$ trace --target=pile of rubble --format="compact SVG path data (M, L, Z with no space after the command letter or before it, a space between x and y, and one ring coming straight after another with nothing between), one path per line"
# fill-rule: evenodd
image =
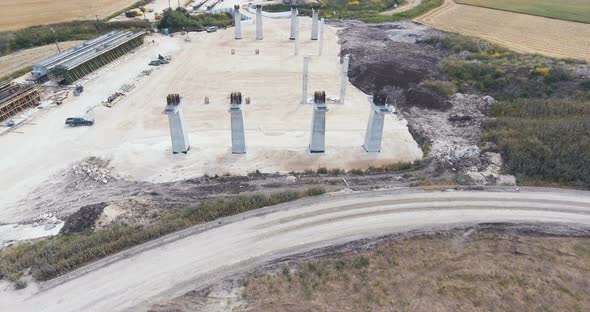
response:
M74 184L76 188L80 183L94 182L106 184L115 177L111 176L111 172L108 168L108 161L96 157L92 157L74 165L71 170L73 182L72 180L70 184Z
M50 212L39 215L32 224L32 227L44 226L44 230L49 230L55 228L58 224L62 223L62 220L58 219L53 213Z

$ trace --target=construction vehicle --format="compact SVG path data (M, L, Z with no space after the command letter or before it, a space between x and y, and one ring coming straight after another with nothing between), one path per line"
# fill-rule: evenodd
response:
M141 16L143 16L143 12L139 9L138 8L125 12L125 16L131 18Z

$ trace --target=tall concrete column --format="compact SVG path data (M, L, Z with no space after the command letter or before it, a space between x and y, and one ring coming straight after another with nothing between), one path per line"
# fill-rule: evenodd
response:
M297 35L298 29L298 12L296 7L292 5L291 10L291 25L290 40L295 40Z
M231 121L231 129L232 151L233 154L245 154L246 152L245 131L243 115L242 102L242 96L240 92L232 92L230 96L230 109L229 109Z
M314 94L314 110L312 119L312 123L311 140L309 148L311 153L321 153L325 152L325 126L326 120L325 116L328 109L326 103L326 97L324 91L316 91Z
M185 153L185 154L189 151L190 147L182 110L181 103L181 97L177 94L169 94L167 97L167 104L164 109L164 113L168 115L172 145L172 150L174 154L181 153Z
M234 5L234 13L235 33L235 39L242 39L241 26L241 19L240 6L238 5Z
M322 56L323 51L323 47L324 31L325 20L323 17L320 22L319 36L318 49L318 56Z
M318 38L318 25L319 11L315 9L312 9L312 23L311 36L311 40L317 40Z
M256 4L256 39L259 40L263 40L262 20L262 6L258 4L257 6Z
M384 115L390 113L390 111L386 105L386 97L383 95L375 95L372 97L370 97L370 105L371 109L367 127L365 137L363 148L368 152L380 152L381 148L382 137L384 124Z
M302 88L302 99L301 104L306 104L307 102L307 97L308 77L308 69L310 57L306 55L303 59L303 67Z
M342 57L341 71L340 90L339 101L340 104L345 104L346 88L348 81L348 77L349 59L349 55L346 55Z

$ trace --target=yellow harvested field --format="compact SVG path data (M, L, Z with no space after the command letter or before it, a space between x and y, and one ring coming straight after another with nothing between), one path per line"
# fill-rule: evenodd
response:
M565 21L472 6L455 4L452 0L446 0L442 6L416 19L417 22L428 25L441 30L482 38L520 53L535 53L558 58L572 58L590 61L590 24Z
M35 25L39 25L84 19L94 19L98 15L99 18L103 18L134 3L137 0L94 0L90 1L76 0L2 0L0 3L0 31L13 30Z
M53 44L43 46L24 50L0 57L0 77L4 77L24 68L31 66L36 62L41 60L58 52L57 47ZM70 48L85 42L83 41L70 41L59 43L60 47L62 50Z

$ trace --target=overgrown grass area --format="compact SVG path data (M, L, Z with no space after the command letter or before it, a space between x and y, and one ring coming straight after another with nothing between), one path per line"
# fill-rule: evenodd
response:
M590 289L588 285L590 257L590 239L586 237L552 237L531 235L505 234L476 231L470 235L427 235L399 240L391 240L365 250L350 247L345 254L322 259L305 260L294 265L291 258L289 264L264 273L258 273L243 280L241 298L244 303L237 311L461 311L553 311L557 312L586 311L590 303Z
M497 145L497 149L501 152L508 170L518 178L520 183L534 183L538 181L553 182L562 185L571 185L580 188L590 188L590 100L560 99L518 99L496 103L493 109L493 114L496 118L485 127L482 140L493 142Z
M21 76L24 75L32 70L32 66L28 66L28 67L23 68L12 73L3 77L0 77L0 82L7 80L15 79L16 78Z
M444 0L422 0L421 4L414 8L407 11L391 15L383 15L378 13L393 8L395 4L401 5L406 2L402 0L326 0L317 5L306 4L298 6L299 13L306 15L311 15L311 8L319 8L321 16L327 19L354 19L372 23L399 21L407 19L412 19L425 13L441 5ZM286 11L290 10L290 5L278 4L264 6L263 11L275 12Z
M159 29L167 28L173 31L179 31L185 29L202 29L209 26L226 27L232 25L233 18L230 13L214 14L207 14L191 15L188 11L183 8L178 8L174 10L168 9L164 10L162 18L158 25Z
M158 223L148 226L127 226L119 225L94 232L76 234L58 235L45 240L13 246L0 251L0 279L5 278L15 282L19 280L25 271L29 268L33 278L39 281L45 281L76 269L88 263L170 233L184 229L194 225L256 209L325 193L324 188L311 188L304 191L287 191L279 192L268 195L260 194L203 202L193 207L180 210L164 215Z
M132 30L144 30L150 28L150 23L142 20L138 20L121 22L106 22L100 21L78 21L68 22L50 25L34 26L11 32L6 32L0 33L0 55L6 55L19 50L51 44L56 41L61 42L75 40L88 40L113 30L127 29Z

